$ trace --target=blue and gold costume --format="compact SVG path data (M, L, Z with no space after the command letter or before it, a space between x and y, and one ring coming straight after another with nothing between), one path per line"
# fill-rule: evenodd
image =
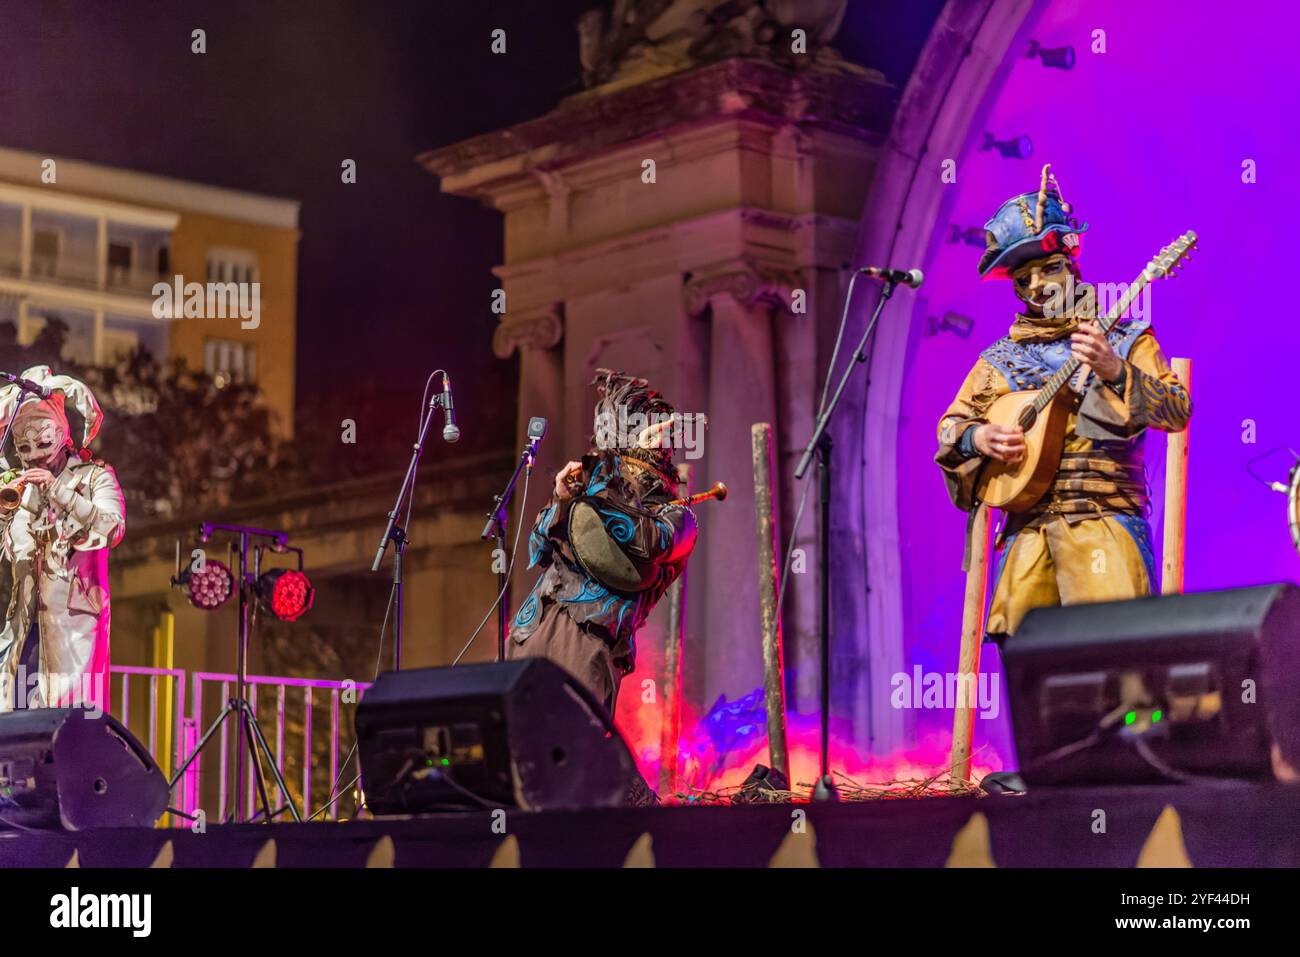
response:
M1025 613L1032 607L1132 598L1150 593L1156 578L1147 517L1149 498L1143 455L1143 437L1148 427L1171 432L1185 429L1193 410L1188 392L1170 367L1147 321L1119 322L1106 337L1123 364L1119 378L1108 384L1092 373L1082 384L1077 409L1069 417L1062 461L1052 486L1030 511L1010 516L1000 535L993 596L986 631L991 636L1014 633ZM963 511L975 508L975 488L985 460L974 447L974 435L995 400L1013 391L1037 389L1072 356L1070 335L1091 313L1083 310L1055 318L1029 314L1018 315L1008 334L983 352L939 423L937 463L942 468L951 498ZM1074 255L1082 228L1067 216L1069 211L1045 168L1041 191L1010 199L986 225L990 245L979 270L987 278L999 278L1032 261L1067 250Z
M542 656L564 666L613 711L620 679L634 668L636 634L661 596L684 569L698 535L694 514L687 506L670 504L675 481L669 475L667 450L617 449L594 451L583 457L582 484L572 495L557 499L554 495L539 514L529 537L530 566L545 570L514 616L507 645L507 658ZM620 592L600 582L579 562L569 538L569 517L578 502L594 505L608 536L635 565L644 570L647 586L634 592ZM657 398L657 394L644 389L644 382L623 377L620 382L640 382L642 387L629 393L626 387L614 393L622 401L645 401L644 393Z
M625 673L634 667L634 637L655 604L680 573L694 544L696 528L693 512L685 506L665 506L668 496L660 495L658 504L663 507L653 513L643 510L655 506L654 495L635 503L619 502L625 496L614 496L602 501L599 510L612 537L622 545L625 551L656 567L655 583L645 591L629 594L616 592L590 577L568 550L564 523L570 507L578 498L549 503L540 513L529 537L530 567L541 566L546 569L514 616L511 634L521 644L538 627L544 602L558 602L575 622L598 629L610 639ZM610 495L610 472L625 469L621 456L611 455L607 461L597 461L581 495L596 499Z

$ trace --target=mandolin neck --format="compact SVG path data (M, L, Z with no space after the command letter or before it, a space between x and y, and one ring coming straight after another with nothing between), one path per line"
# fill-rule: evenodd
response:
M1077 357L1071 356L1053 375L1048 378L1033 403L1035 412L1042 412L1051 402L1079 368L1081 363ZM1107 315L1098 321L1104 336L1109 333L1149 283L1150 278L1145 268L1137 279L1131 284Z

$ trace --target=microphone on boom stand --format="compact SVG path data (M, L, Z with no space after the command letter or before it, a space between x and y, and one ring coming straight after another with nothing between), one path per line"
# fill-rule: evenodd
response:
M925 280L920 269L901 270L877 267L863 267L853 272L845 298L840 325L842 331L846 324L855 281L861 274L883 279L885 284L870 320L833 393L829 392L829 379L834 369L828 370L826 392L817 414L813 433L795 470L795 480L802 480L815 459L818 465L821 568L819 591L820 669L820 773L812 794L813 801L830 802L839 801L839 794L829 769L829 746L831 607L829 576L825 570L831 569L830 540L832 505L832 441L828 430L831 419L854 371L868 359L866 349L883 309L898 285L903 284L915 289ZM794 542L795 529L791 531L790 549Z
M530 418L526 433L526 443L515 469L504 490L494 498L494 504L481 535L481 540L495 539L496 547L502 556L506 552L506 528L510 501L520 475L526 471L530 474L541 441L545 435L548 424L547 419L537 416ZM508 613L508 604L506 599L507 571L503 562L498 573L499 594L497 610L497 661L504 661Z
M445 441L449 443L455 443L460 437L460 431L456 424L450 378L448 374L444 373L442 398L441 403L444 410L445 422L442 435Z
M392 587L390 595L390 612L392 616L394 641L394 670L401 671L401 661L403 626L402 615L403 593L403 552L407 540L406 531L399 523L401 510L408 497L413 495L417 469L434 416L435 408L442 407L444 411L443 439L451 444L459 439L460 431L455 422L450 379L445 370L438 369L431 375L429 381L441 372L443 379L442 391L433 395L422 415L419 435L413 449L407 471L393 508L389 513L387 526L380 540L372 566L372 571L378 571L382 564L389 542L393 542L395 552L393 564Z

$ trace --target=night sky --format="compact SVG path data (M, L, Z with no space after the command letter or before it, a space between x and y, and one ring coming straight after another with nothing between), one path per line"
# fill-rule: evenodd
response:
M543 114L581 87L574 22L596 0L343 0L243 0L235 1L115 0L111 4L59 0L4 0L0 13L0 145L299 200L302 204L298 299L298 422L340 399L354 372L374 388L382 371L393 384L392 396L413 418L426 374L440 364L456 375L464 448L511 445L515 366L491 356L493 267L501 258L501 217L472 201L441 194L438 180L415 164L415 154ZM901 5L853 0L838 46L849 58L875 66L902 84L940 0ZM358 163L357 184L342 184L339 164L347 157ZM491 54L490 32L506 29L508 54ZM191 30L206 30L207 53L191 53ZM902 43L893 26L916 24Z

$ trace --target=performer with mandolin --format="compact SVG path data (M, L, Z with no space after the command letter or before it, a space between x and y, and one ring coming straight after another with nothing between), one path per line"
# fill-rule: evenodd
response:
M677 483L667 431L676 420L672 406L644 380L601 368L593 383L599 392L591 450L578 461L569 462L556 477L552 498L539 514L530 535L530 564L545 570L514 616L507 643L507 659L543 656L569 670L613 713L621 677L633 671L636 634L661 596L684 569L696 541L696 521L687 501L673 499ZM660 423L610 442L609 423L626 421L629 416L653 419ZM714 498L726 495L724 490L707 493Z
M1143 435L1148 427L1176 433L1187 426L1192 409L1188 392L1170 368L1148 321L1124 321L1123 314L1151 280L1165 276L1196 242L1191 232L1164 249L1105 316L1096 317L1090 288L1079 284L1079 235L1086 230L1072 216L1049 165L1043 167L1039 190L1009 199L985 225L987 248L978 268L983 279L1009 279L1022 306L1007 335L983 351L938 425L939 449L936 457L955 505L970 512L982 502L1005 511L986 635L1012 634L1031 607L1133 598L1152 592L1154 560L1147 521L1148 495L1143 458ZM1063 302L1062 290L1081 292L1075 303Z

